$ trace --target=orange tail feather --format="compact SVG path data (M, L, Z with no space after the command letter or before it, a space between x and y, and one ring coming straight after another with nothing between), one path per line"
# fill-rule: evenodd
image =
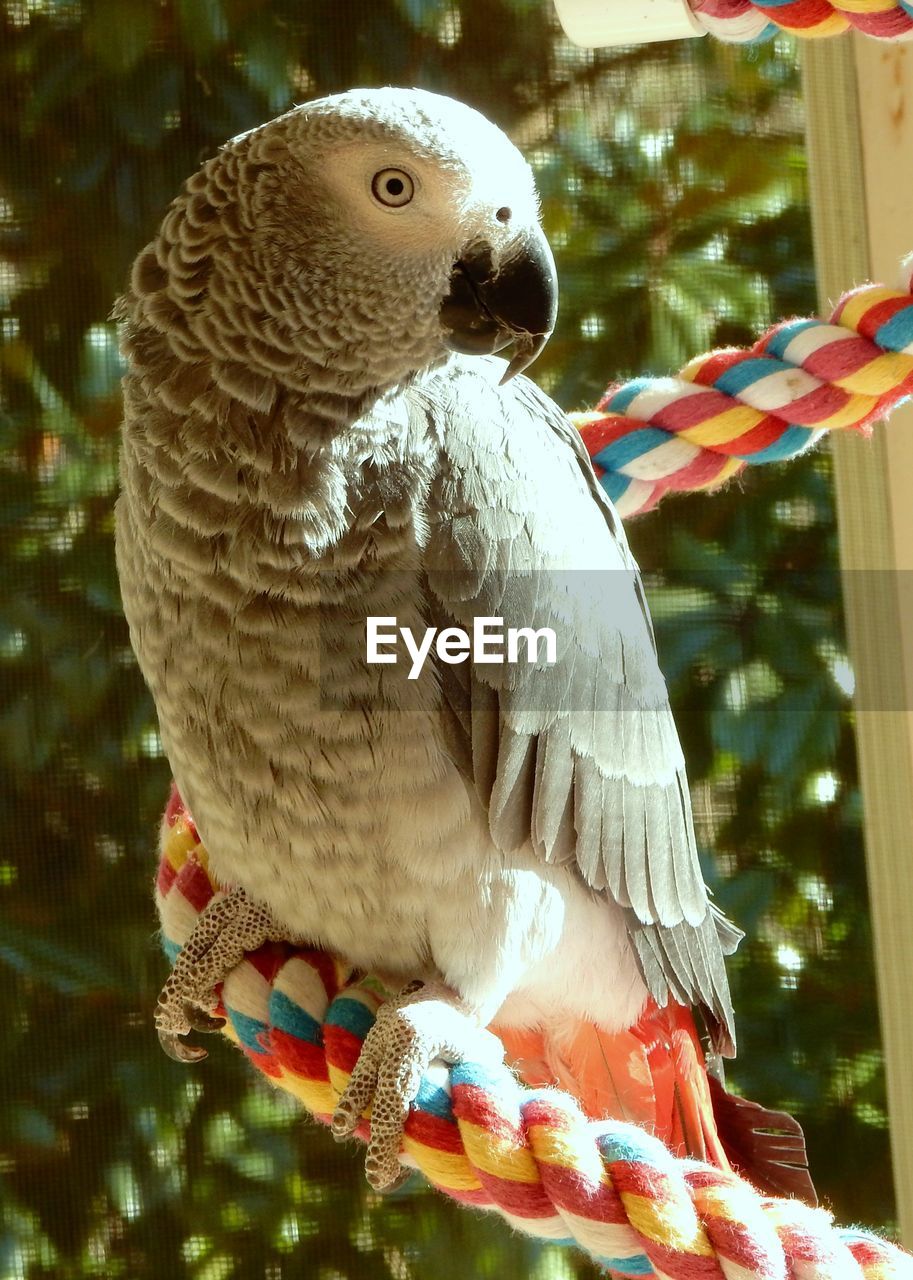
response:
M625 1120L653 1131L675 1154L709 1160L723 1168L730 1167L716 1129L703 1055L690 1011L676 1004L660 1009L650 1000L639 1022L625 1032L611 1034L584 1022L553 1028L526 1030L494 1028L506 1047L508 1059L526 1083L532 1086L553 1085L573 1094L589 1117Z
M611 1034L584 1022L527 1030L492 1027L505 1045L508 1061L529 1086L557 1086L576 1097L583 1111L594 1119L615 1119L634 1123L656 1134L674 1154L709 1161L724 1169L735 1167L764 1193L798 1197L813 1205L817 1202L800 1125L789 1115L769 1111L755 1103L727 1093L721 1084L708 1076L702 1048L690 1010L673 1003L660 1009L650 1000L638 1022L625 1032Z

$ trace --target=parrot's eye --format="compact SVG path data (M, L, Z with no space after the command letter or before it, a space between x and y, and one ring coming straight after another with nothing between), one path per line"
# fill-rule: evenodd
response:
M375 198L383 205L396 208L401 207L409 203L413 198L415 189L413 179L404 171L394 168L387 168L376 173L372 181L372 192Z

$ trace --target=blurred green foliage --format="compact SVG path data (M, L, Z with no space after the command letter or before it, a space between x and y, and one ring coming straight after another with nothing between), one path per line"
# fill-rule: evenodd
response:
M419 84L470 100L512 132L536 166L564 290L560 326L535 373L567 408L592 404L610 378L670 369L712 343L744 342L774 316L815 308L795 52L785 41L748 53L701 41L592 54L569 48L543 0L64 0L5 0L0 9L0 306L4 444L0 464L0 792L6 837L0 859L0 1277L259 1278L566 1276L591 1272L568 1252L542 1249L415 1187L383 1203L364 1189L356 1153L338 1148L224 1046L191 1075L159 1054L149 1018L166 967L157 947L151 899L155 822L169 777L120 614L111 548L121 373L109 311L129 265L183 179L224 139L307 97L364 83ZM677 704L708 867L720 903L750 934L732 968L742 1050L731 1076L749 1094L802 1115L820 1188L841 1217L887 1226L893 1217L883 1087L828 460L825 454L755 476L721 495L674 500L630 531L648 575L661 653Z

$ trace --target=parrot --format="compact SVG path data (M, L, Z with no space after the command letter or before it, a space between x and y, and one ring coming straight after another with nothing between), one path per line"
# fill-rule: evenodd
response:
M161 995L155 1019L164 1048L181 1061L206 1056L182 1037L216 1027L214 986L245 952L274 937L315 945L403 989L381 1007L332 1123L336 1137L348 1136L371 1105L367 1177L379 1190L399 1183L403 1124L431 1059L505 1053L528 1083L566 1087L589 1114L645 1123L680 1152L722 1165L759 1142L773 1112L741 1112L707 1068L735 1051L734 1017L725 964L741 935L712 902L699 863L683 755L659 662L642 580L615 512L568 417L525 373L556 327L557 278L531 167L503 132L473 107L427 90L388 87L338 93L306 103L228 142L188 180L135 262L116 310L126 368L115 556L132 646L153 698L175 784L209 852L211 872L229 891L201 915ZM480 621L527 633L553 632L554 658L454 647ZM388 651L372 663L365 645L369 619L427 644L420 673ZM754 1163L802 1179L800 1143L782 1116L777 1147Z

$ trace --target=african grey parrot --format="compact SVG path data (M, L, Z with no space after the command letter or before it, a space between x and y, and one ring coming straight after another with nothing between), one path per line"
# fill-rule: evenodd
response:
M719 1153L689 1006L698 1005L716 1050L733 1051L733 1017L723 959L739 935L710 904L697 859L685 770L639 577L620 524L569 421L521 371L540 351L555 324L556 282L530 168L502 132L471 108L429 92L388 88L348 92L309 103L229 142L189 180L137 261L119 311L126 360L121 496L117 508L117 561L133 646L157 707L164 748L221 883L235 890L201 918L162 997L157 1019L164 1044L178 1057L200 1057L177 1036L209 1022L213 980L266 935L308 941L365 970L423 983L383 1009L335 1120L348 1133L375 1091L368 1174L379 1187L395 1181L402 1119L429 1056L458 1054L466 1027L495 1023L535 1079L558 1079L598 1109L638 1114L625 1095L655 1085L611 1077L612 1037L636 1027L650 1062L665 1080L684 1150ZM429 628L471 628L478 617L555 633L556 661L453 662L434 649L414 680L407 661L367 661L366 619L390 618L418 638ZM492 354L512 343L510 364Z

